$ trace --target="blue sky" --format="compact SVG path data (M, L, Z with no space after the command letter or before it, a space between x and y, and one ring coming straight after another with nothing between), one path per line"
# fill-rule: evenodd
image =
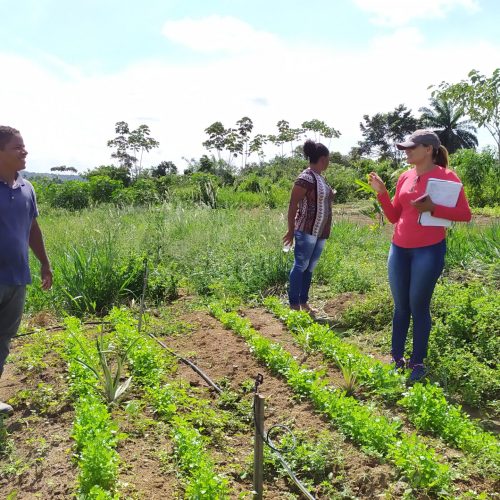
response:
M102 1L21 0L16 3L0 0L0 92L5 100L0 108L0 122L20 127L30 150L28 169L42 171L59 164L73 165L81 170L111 162L106 140L113 136L115 121L126 120L133 127L146 122L162 146L145 160L146 164L172 159L183 169L183 157L197 157L202 154L203 129L217 119L229 127L246 114L254 120L256 132L273 133L277 120L286 119L295 127L306 119L319 118L340 130L343 135L330 146L345 153L360 139L359 124L363 114L389 110L403 102L415 111L428 102L428 85L445 81L458 81L474 68L489 74L500 62L500 3L493 0L330 0L292 1L276 0L156 1ZM481 145L491 142L486 133L480 132Z

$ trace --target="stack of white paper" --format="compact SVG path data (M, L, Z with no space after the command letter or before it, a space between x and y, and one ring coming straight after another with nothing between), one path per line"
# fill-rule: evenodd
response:
M430 178L428 181L426 192L430 197L434 204L449 207L455 207L462 188L462 184L458 182L443 180L442 179ZM451 221L449 220L432 216L430 212L425 212L420 215L419 220L420 224L424 226L443 226L447 227L451 226Z

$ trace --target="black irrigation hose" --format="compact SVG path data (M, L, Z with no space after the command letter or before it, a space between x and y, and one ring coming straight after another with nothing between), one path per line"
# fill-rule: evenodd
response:
M161 341L152 333L147 333L148 336L154 340L163 348L182 362L191 368L208 384L219 394L222 394L222 389L214 382L197 366L189 360L183 357L175 352L165 344Z
M253 405L253 411L254 423L260 436L263 441L277 456L280 462L290 477L308 500L315 500L315 497L310 494L306 488L296 476L281 454L281 452L292 451L296 448L296 438L290 428L282 424L277 424L270 427L267 433L263 433L263 430L257 427L255 411L255 405ZM220 395L223 390L209 378L202 370L189 360L178 354L161 341L152 333L146 333L149 337L156 341L159 345L192 369L209 385ZM283 430L291 435L293 440L293 444L289 449L283 448L278 448L272 441L270 436L277 429ZM140 311L138 326L138 332L141 333L142 323L145 307L145 297L148 281L148 261L146 256L144 259L144 269L143 288L141 296ZM263 383L263 376L259 373L255 382L255 393L258 393L258 386Z
M257 425L257 421L255 405L255 401L254 399L253 410L253 414L254 424L261 439L276 455L283 467L287 473L307 499L311 500L315 500L315 499L300 480L297 477L292 470L290 466L283 457L281 453L290 452L294 451L296 447L296 438L292 430L287 426L283 424L275 424L268 429L267 433ZM272 441L270 435L278 429L283 430L291 436L293 440L292 446L278 448ZM263 376L259 373L256 378L254 394L258 394L258 386L263 383Z
M14 338L18 338L22 337L29 336L39 333L46 332L50 332L62 330L66 328L64 325L56 325L56 326L45 328L37 329L33 329L23 333L14 335ZM89 321L81 323L87 326L104 325L111 324L110 322L96 321Z
M222 394L222 389L214 382L197 366L189 360L183 357L175 352L165 344L158 339L153 333L146 333L149 337L156 341L159 345L192 369L210 386L219 394ZM143 288L141 296L140 311L138 326L138 332L141 333L142 327L142 323L145 307L145 297L148 281L148 262L147 257L144 260L144 267Z
M254 424L258 433L263 441L277 456L284 469L300 490L308 500L315 500L315 496L312 496L300 480L299 480L281 454L281 453L293 451L296 447L296 438L291 429L285 425L281 424L276 424L270 427L266 433L257 426L257 421L255 411L255 404L252 405ZM213 382L202 370L189 360L181 356L174 351L161 341L152 333L147 333L147 335L158 343L163 348L171 354L190 367L208 384L215 389L218 394L222 394L222 389ZM289 447L278 447L272 442L271 435L278 429L283 430L292 436L293 444ZM261 374L256 377L255 392L257 393L259 384L263 383L263 378Z
M276 455L287 473L307 499L312 500L316 500L296 476L289 465L280 453L293 451L296 447L296 438L290 428L282 424L276 424L270 427L267 433L260 429L257 425L257 421L255 411L255 403L252 408L253 412L254 424L262 440ZM194 363L178 354L161 341L152 333L147 333L147 335L159 344L165 350L195 371L201 378L219 394L223 392L221 388L214 382ZM138 332L141 333L145 304L145 297L148 280L148 262L146 257L144 260L144 271L143 288L141 296L140 311L138 326ZM272 441L271 436L278 428L292 436L293 442L290 447L277 447ZM263 378L261 374L257 375L255 383L255 393L258 393L258 386L263 383ZM17 335L13 338L23 337L42 332L42 330L34 330ZM96 321L90 321L82 323L85 325L100 325L109 324L112 322ZM61 330L66 328L62 325L42 329L47 332Z
M312 495L295 475L288 464L284 459L281 454L277 451L275 452L282 465L290 477L295 483L300 490L307 499L311 500L315 500L315 497Z
M316 500L295 475L286 461L285 461L280 452L289 451L293 451L296 446L296 439L292 431L286 425L278 424L269 428L268 432L264 435L260 428L256 428L263 441L277 456L282 465L290 477L308 500ZM156 341L159 345L192 369L209 385L220 395L223 390L209 378L202 370L189 360L178 354L161 341L152 333L146 333L149 337ZM277 429L282 429L289 433L293 439L293 446L288 450L284 448L280 449L273 444L270 435ZM141 296L140 311L138 326L138 332L141 333L142 323L145 307L145 297L148 281L148 260L146 256L144 259L144 267L143 288ZM263 384L263 377L260 373L256 378L255 385L255 393L257 393L259 384ZM255 411L255 405L253 405L253 410L254 424L257 427Z

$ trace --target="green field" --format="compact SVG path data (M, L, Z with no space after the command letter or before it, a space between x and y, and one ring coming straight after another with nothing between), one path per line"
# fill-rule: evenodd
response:
M316 323L303 314L293 314L285 307L286 285L293 257L282 252L281 241L286 226L283 209L182 208L169 205L123 208L105 205L76 212L42 207L40 220L54 271L54 287L48 294L40 290L36 261L32 262L34 284L29 290L22 333L35 333L15 340L0 395L8 395L19 411L0 427L0 487L11 498L47 497L49 489L58 499L77 494L84 498L252 498L252 380L259 371L263 373L268 423L286 423L297 437L296 447L284 456L315 498L497 498L499 470L498 430L500 378L497 364L500 326L500 228L497 220L485 212L470 225L458 225L449 232L446 268L434 294L428 382L409 388L388 370L392 305L387 282L386 261L392 228L375 226L359 209L367 204L336 205L332 233L314 276L312 303L322 312ZM266 490L269 498L301 498L272 451L266 450ZM151 331L175 351L194 360L223 390L220 396L146 334ZM96 336L114 374L120 358L123 367L114 388L132 378L120 401L110 403L113 383L105 381ZM148 270L143 334L136 333L146 265ZM35 475L50 486L30 487Z

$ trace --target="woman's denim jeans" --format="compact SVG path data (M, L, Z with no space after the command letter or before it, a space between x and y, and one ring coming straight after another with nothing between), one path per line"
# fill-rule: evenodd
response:
M291 306L295 306L308 303L308 297L313 271L317 264L327 239L319 239L312 235L299 231L295 231L294 235L295 241L294 254L295 258L294 265L290 273L289 300Z
M404 354L406 340L411 317L413 321L413 350L410 361L415 364L423 363L426 356L431 326L430 303L435 286L444 266L446 247L446 240L436 244L418 248L403 248L392 244L389 252L388 263L389 282L394 302L394 310L392 336L392 355L395 360L400 359Z

